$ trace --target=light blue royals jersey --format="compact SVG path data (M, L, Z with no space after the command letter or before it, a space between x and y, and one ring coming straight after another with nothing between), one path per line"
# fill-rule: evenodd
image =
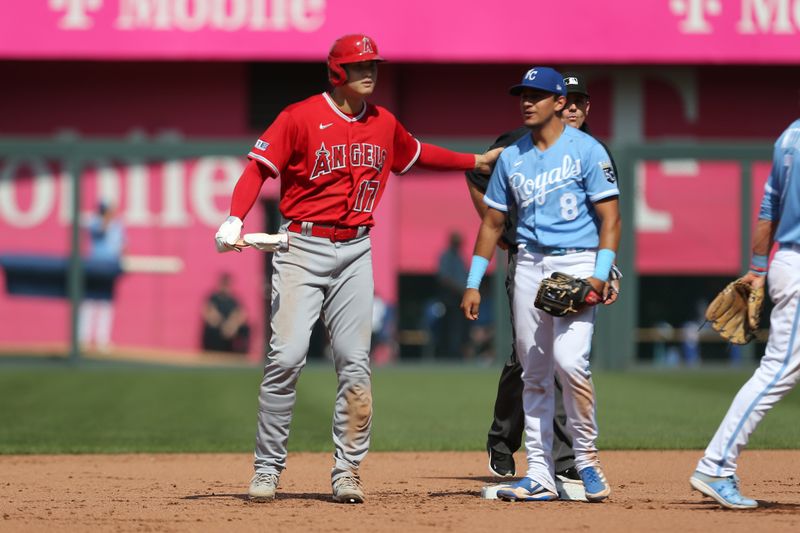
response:
M777 140L774 147L772 169L765 187L759 215L760 219L779 221L776 231L775 242L800 245L800 119L792 123Z
M608 154L601 144L592 137L575 128L565 126L563 132L554 145L542 152L534 146L531 135L526 135L502 151L490 180L484 200L487 205L506 213L511 206L516 206L518 216L517 229L517 244L559 248L596 248L599 243L599 221L593 204L603 199L619 195L616 176Z

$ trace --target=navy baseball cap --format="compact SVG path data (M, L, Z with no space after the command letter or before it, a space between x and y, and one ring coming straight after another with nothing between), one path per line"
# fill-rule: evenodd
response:
M520 84L511 87L509 91L511 95L518 96L524 88L536 89L556 94L562 96L566 96L566 91L562 74L549 67L533 67L525 73Z
M566 88L567 94L580 94L585 95L588 99L589 95L583 76L577 73L572 72L564 73L564 81Z

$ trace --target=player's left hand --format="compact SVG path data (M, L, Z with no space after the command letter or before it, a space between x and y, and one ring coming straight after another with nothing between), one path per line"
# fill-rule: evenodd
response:
M469 320L477 320L481 297L480 292L476 289L469 288L465 290L460 307L464 313L465 317Z
M230 216L222 223L215 236L215 240L217 251L221 253L233 250L239 252L241 251L243 242L240 239L241 230L243 226L242 220L234 216Z
M493 170L496 161L504 148L503 147L499 147L480 154L476 154L475 159L475 170L482 174L491 174Z

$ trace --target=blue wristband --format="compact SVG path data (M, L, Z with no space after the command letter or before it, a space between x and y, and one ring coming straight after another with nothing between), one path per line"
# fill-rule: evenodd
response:
M468 275L466 288L479 289L481 281L489 265L489 260L481 256L474 255L472 259L470 270Z
M751 267L755 267L755 269L766 270L768 265L768 255L753 255L751 261Z
M607 249L600 249L597 254L595 267L593 277L602 281L607 281L609 276L610 271L616 256L614 251Z

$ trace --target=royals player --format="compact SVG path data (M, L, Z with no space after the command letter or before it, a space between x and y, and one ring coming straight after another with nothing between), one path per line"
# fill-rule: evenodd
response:
M519 95L523 122L531 132L505 149L495 166L484 200L489 207L482 220L462 306L468 319L476 320L480 301L479 284L503 230L507 212L512 208L517 212L516 237L518 252L512 308L516 337L516 352L522 366L523 394L528 465L526 477L507 489L498 490L497 495L500 499L528 501L557 499L553 459L554 371L562 384L568 431L572 437L576 468L585 488L588 501L600 501L609 496L610 488L599 463L595 442L597 438L594 391L588 363L596 309L588 307L578 313L556 318L532 306L540 281L556 271L587 279L599 294L604 294L620 237L620 223L616 177L608 153L595 139L575 128L564 126L558 115L567 101L562 75L548 67L535 67L526 73L520 84L511 88L511 94Z
M770 319L770 331L765 353L756 372L738 393L690 479L691 486L702 493L713 498L724 507L735 509L752 509L757 507L757 501L740 495L738 479L735 474L739 455L766 412L790 391L800 378L800 340L797 335L800 324L800 311L798 304L800 297L800 120L796 120L779 137L774 146L772 170L766 184L753 237L751 267L743 279L754 288L763 287L768 270L769 294L774 306ZM774 242L778 242L778 249L767 269L769 255Z
M516 469L513 454L520 448L524 427L524 415L522 403L523 384L521 378L522 370L512 343L512 352L501 372L493 413L493 419L487 438L487 448L490 472L499 477L515 477ZM565 427L566 422L561 385L556 378L556 413L554 423L554 439L553 452L557 479L570 484L580 480L574 465L574 451ZM562 122L591 135L586 121L590 110L590 98L583 76L577 73L563 73L566 92L566 103L560 114ZM514 227L516 223L514 210L510 210L507 215L505 232L500 241L501 248L508 249L508 262L507 277L505 282L509 303L513 301L513 274L516 264L517 249L513 246L509 247L514 241ZM490 175L468 170L465 174L471 198L481 219L488 206L482 201L488 186ZM490 148L504 147L531 133L527 127L522 126L502 134ZM611 305L616 299L616 293L613 289L603 303ZM613 170L617 176L613 158L610 153ZM512 321L512 341L515 334Z
M215 236L219 251L237 250L244 218L256 200L265 178L281 178L279 209L285 221L280 230L288 233L288 249L276 251L273 258L271 337L259 400L254 476L248 490L252 500L272 500L286 462L289 429L295 398L295 385L306 359L312 328L321 312L330 334L338 385L333 421L334 459L332 487L335 502L360 503L365 500L358 469L369 448L372 409L369 355L373 301L373 283L369 231L374 224L373 213L380 200L390 173L404 174L413 166L445 170L490 169L500 150L481 155L457 153L417 141L385 108L368 104L365 98L373 93L377 77L377 63L381 60L375 42L365 35L348 35L335 41L328 58L329 77L334 89L286 107L262 135L248 155L251 160L233 190L230 214Z

